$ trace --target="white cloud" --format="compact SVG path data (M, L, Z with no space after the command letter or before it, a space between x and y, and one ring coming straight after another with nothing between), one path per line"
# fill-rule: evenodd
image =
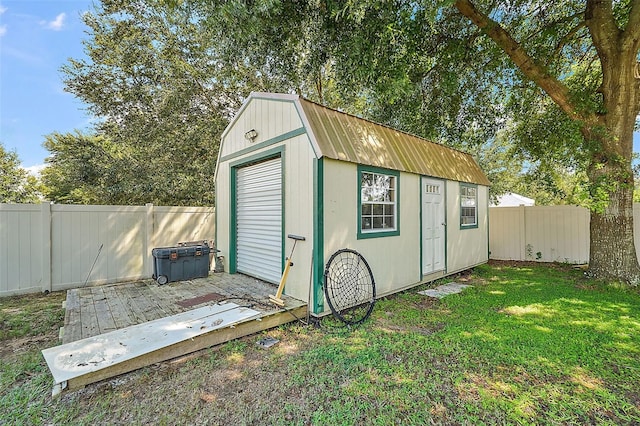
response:
M1 25L0 28L0 37L4 36L7 32L7 26L5 25ZM0 15L5 14L3 13L7 11L7 8L0 5Z
M44 21L40 23L45 26L45 28L56 31L60 31L63 28L66 15L65 13L61 13L56 16L55 20L48 22Z
M28 167L23 167L24 169L32 175L36 177L40 177L40 172L47 166L44 164L40 164Z

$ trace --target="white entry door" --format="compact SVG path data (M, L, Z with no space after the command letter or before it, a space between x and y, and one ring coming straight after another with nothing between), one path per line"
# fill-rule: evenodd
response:
M444 187L444 181L430 178L423 177L421 180L422 202L422 273L426 275L435 272L440 271L445 269L445 231L446 227L445 218Z
M237 271L273 283L279 283L282 270L282 170L280 157L237 169L236 203L237 239Z

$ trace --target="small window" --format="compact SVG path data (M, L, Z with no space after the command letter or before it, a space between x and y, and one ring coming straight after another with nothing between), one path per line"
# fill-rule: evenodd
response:
M477 219L477 207L478 203L477 190L477 186L472 185L460 184L460 224L461 228L473 228L478 226Z
M391 171L381 171L363 168L359 170L359 227L358 238L364 238L388 235L398 235L398 184L399 174Z

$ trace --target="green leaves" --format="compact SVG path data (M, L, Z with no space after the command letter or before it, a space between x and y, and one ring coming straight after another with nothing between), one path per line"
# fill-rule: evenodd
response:
M134 204L202 205L214 203L214 192L210 181L214 171L220 135L231 115L239 106L244 92L234 93L235 86L219 72L220 66L215 53L215 38L211 30L203 26L197 10L185 3L168 7L160 3L134 0L106 1L93 12L82 16L89 29L90 38L85 43L88 59L72 60L62 68L66 90L74 94L89 105L89 111L101 119L96 124L95 135L49 135L46 145L52 153L47 180L52 187L50 196L59 202Z
M4 145L0 142L0 203L35 203L39 201L41 188L35 177L29 174L26 170L21 167L17 153L5 150Z

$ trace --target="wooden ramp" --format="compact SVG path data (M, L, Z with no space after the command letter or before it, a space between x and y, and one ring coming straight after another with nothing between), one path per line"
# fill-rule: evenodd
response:
M248 277L222 274L200 279L160 286L151 281L70 290L67 295L63 344L42 351L55 381L54 394L66 389L76 389L95 382L277 326L306 316L307 304L287 296L285 308L278 307L268 302L268 295L273 292L274 286Z

